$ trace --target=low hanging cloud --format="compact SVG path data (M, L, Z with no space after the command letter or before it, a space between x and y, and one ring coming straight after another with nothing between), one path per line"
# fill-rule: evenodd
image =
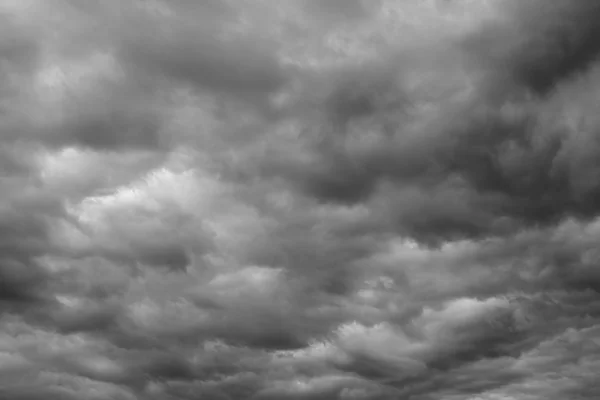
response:
M467 400L597 398L596 370L600 362L600 259L598 101L600 86L599 4L592 0L465 0L416 2L407 0L143 1L0 0L0 307L0 397L10 399L170 400L217 399Z

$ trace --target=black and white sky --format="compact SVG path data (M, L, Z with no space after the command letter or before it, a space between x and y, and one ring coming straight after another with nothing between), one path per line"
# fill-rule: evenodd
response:
M600 0L0 0L0 400L589 400L600 396Z

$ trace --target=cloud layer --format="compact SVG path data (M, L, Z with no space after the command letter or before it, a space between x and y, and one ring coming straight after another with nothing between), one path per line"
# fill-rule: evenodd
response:
M0 397L8 399L215 400L269 399L418 400L596 399L600 394L595 377L600 364L600 119L598 115L600 92L600 4L594 0L429 0L133 1L1 0L0 5Z

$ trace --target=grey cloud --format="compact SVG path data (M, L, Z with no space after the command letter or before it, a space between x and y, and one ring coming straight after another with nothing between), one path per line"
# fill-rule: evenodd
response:
M527 393L532 398L542 396L553 398L570 395L593 396L595 392L595 386L584 371L580 367L582 363L595 364L597 360L597 346L590 341L589 336L595 329L583 330L569 329L562 334L540 344L538 348L522 357L515 367L529 376L521 382L513 383L505 388L506 395L511 395L526 385L533 389ZM566 349L585 345L591 351L586 355L575 355ZM548 373L549 369L555 373Z
M112 98L109 105L101 104L92 104L90 110L72 110L77 115L76 119L68 122L56 128L66 133L67 137L65 141L90 148L111 150L116 149L139 148L156 149L161 147L159 133L160 127L155 116L151 115L150 110L139 112L127 108L126 104L119 104L119 98Z
M492 1L485 7L468 2L337 1L289 0L278 2L160 0L151 2L32 0L27 7L8 1L0 34L0 111L0 397L30 399L308 399L379 400L406 399L594 398L600 318L598 259L597 115L598 76L598 6L590 0L514 2Z
M165 268L172 271L184 271L189 265L190 259L184 247L177 244L174 245L164 244L155 245L151 244L144 244L140 245L134 245L129 248L105 251L101 250L96 253L117 262L124 264L134 266L138 263L144 265Z
M441 61L450 68L446 79L443 68L431 67L428 62L441 60L431 55L412 65L395 58L388 68L395 73L374 73L381 82L369 80L366 72L357 79L341 80L326 114L330 122L342 118L343 124L325 122L314 128L322 132L313 146L314 162L281 170L300 190L325 202L379 204L378 198L389 204L391 217L400 232L429 243L450 239L502 235L512 232L524 225L551 224L569 216L585 218L596 214L596 191L593 183L597 168L592 160L595 149L593 134L597 129L593 112L584 105L596 90L597 70L584 42L591 41L595 6L587 2L568 2L551 9L547 18L539 19L548 29L534 29L528 18L538 21L533 15L518 8L510 18L523 28L515 36L490 35L494 41L481 47L490 51L526 47L503 61L494 60L492 71L474 61L462 44L450 42L446 47L455 51ZM527 97L528 86L517 78L509 83L501 76L514 65L518 70L521 60L535 70L535 65L556 70L531 74L536 77L546 74L553 89L546 97L536 98ZM572 43L573 48L554 56L551 45L530 44L554 38ZM425 85L415 93L410 81L423 68ZM439 92L437 86L449 79L450 92ZM482 33L475 31L466 40L478 43ZM573 142L583 136L588 147L584 150ZM405 56L414 62L420 58L408 52ZM434 73L433 81L427 83L427 73ZM571 109L575 103L581 104L578 113ZM399 194L390 197L388 186ZM537 49L544 54L534 59ZM461 74L473 77L465 81ZM376 64L372 66L375 71L381 71Z
M3 110L10 109L11 105L9 101L10 96L19 94L21 79L25 78L34 71L40 60L40 44L32 34L26 28L6 15L1 16L2 24L2 38L0 42L0 60L1 62L0 73L2 77L2 93L1 102Z
M351 20L359 19L368 15L369 10L366 4L360 0L352 0L348 1L332 0L319 1L311 0L303 0L307 8L312 11L313 10L317 17L321 16L322 14L331 15L335 18L343 17Z
M212 2L199 4L191 2L178 2L164 6L173 8L175 16L165 19L169 22L164 28L159 25L165 23L155 20L152 14L131 10L131 19L126 19L117 28L118 53L125 69L135 76L147 75L148 79L153 81L165 79L174 80L176 84L194 87L201 91L205 91L214 96L229 95L250 105L267 105L268 96L277 93L290 78L290 74L276 57L277 42L265 35L231 35L226 30L239 16L239 11L225 3Z
M452 387L459 393L475 392L497 387L522 378L519 373L502 373L504 361L518 356L531 345L524 345L522 341L527 336L523 327L519 327L514 319L513 309L503 306L499 308L474 301L459 300L449 305L445 311L426 311L414 321L425 336L421 339L407 338L400 327L378 326L363 331L347 332L348 337L339 339L352 355L350 363L345 362L339 365L342 370L349 370L371 380L398 388L402 392L414 395L435 391L437 386L442 389ZM445 320L449 315L474 312L469 308L487 307L489 310L478 311L459 322ZM487 371L488 380L484 383L476 376L479 370L475 365L487 363L498 366ZM460 371L471 376L463 380L474 382L461 387Z
M51 310L47 316L37 316L38 323L46 320L47 325L54 327L61 332L67 334L79 332L86 332L102 334L116 324L120 309L114 305L108 304L88 304L77 307L73 310L65 309L68 307L55 307L55 310ZM49 310L42 310L47 312Z
M173 87L159 84L167 77L213 90L247 96L264 95L276 90L286 78L267 44L264 51L258 49L259 43L247 37L248 43L231 43L217 39L219 24L212 21L211 29L199 29L195 22L172 21L178 30L173 37L166 33L161 35L161 29L147 29L157 23L143 9L131 4L123 5L109 2L103 7L91 3L66 5L59 1L56 6L63 7L66 15L89 21L88 25L70 21L56 28L53 21L39 21L40 36L46 31L56 31L57 37L66 41L57 50L67 64L58 67L72 68L74 64L93 62L93 57L100 52L117 58L114 72L109 72L120 76L103 76L107 71L98 72L99 76L78 78L79 71L67 71L63 80L51 84L57 86L46 90L64 92L65 98L51 100L52 104L39 104L36 72L47 66L38 42L23 28L9 21L3 26L7 33L3 35L3 75L8 86L3 92L6 114L2 129L6 136L17 141L27 137L57 147L72 145L107 151L141 149L164 151L172 146L171 138L164 131L166 117L161 99L173 91ZM214 9L211 17L225 21L229 13L218 4L198 6L188 2L179 2L175 12L183 16L187 7L190 14L200 15L209 22L211 15L206 9ZM82 80L91 79L92 91L87 87L81 88Z
M474 252L465 253L447 264L453 271L457 272L463 269L468 271L483 266L504 270L503 274L494 274L496 281L488 290L504 291L507 285L523 291L537 290L541 287L547 290L556 290L597 291L598 277L594 266L596 255L594 242L597 235L597 220L587 223L580 223L569 219L557 228L526 231L506 241L491 241ZM486 287L483 281L476 284L481 288Z
M23 193L18 193L12 198L8 197L3 205L4 210L0 211L0 270L2 293L0 297L4 302L11 303L30 302L44 299L46 290L45 285L50 277L36 261L36 257L55 250L50 239L49 219L61 216L62 212L59 205L51 198L31 198ZM4 188L10 190L9 186Z
M87 114L81 111L82 99L75 100L80 103L70 110L69 120L78 122L51 126L45 121L36 121L36 100L35 74L45 66L44 49L35 36L41 34L47 26L41 23L38 32L29 32L28 22L16 21L6 14L3 18L3 38L0 47L2 55L2 67L0 71L4 87L2 91L2 106L4 118L1 128L4 137L19 140L33 136L34 140L47 139L50 144L54 142L60 145L72 143L97 147L110 147L121 140L121 135L126 132L124 144L141 141L140 137L148 134L138 132L147 130L148 126L135 128L132 124L133 118L127 118L119 107L113 108L113 112L106 113L100 109L108 103L89 104ZM137 121L133 125L140 125Z
M549 3L542 1L528 3L512 2L509 13L514 17L513 23L485 29L480 34L469 41L469 47L477 48L476 53L481 58L500 74L509 73L509 79L518 85L541 94L547 93L560 81L583 71L594 62L600 49L594 39L598 33L597 17L600 10L596 2L584 0L571 2L563 1Z
M175 38L157 38L147 43L134 40L132 44L126 44L124 53L142 68L156 69L159 73L196 84L202 87L236 93L240 95L253 94L261 95L276 90L282 83L284 77L280 68L269 53L260 51L257 47L257 43L250 42L246 43L222 44L215 38L211 38L209 33L182 30Z
M23 388L17 388L13 389L9 388L3 389L0 393L10 398L17 400L37 400L43 398L53 400L69 400L77 398L75 394L70 394L60 390L54 389L50 389L39 387L31 387L27 389Z

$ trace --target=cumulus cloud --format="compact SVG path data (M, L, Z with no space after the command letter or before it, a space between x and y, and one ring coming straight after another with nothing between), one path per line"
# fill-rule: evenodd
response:
M600 362L599 167L597 100L600 89L599 5L593 0L410 1L406 0L144 1L0 0L0 377L0 397L10 399L173 399L330 399L357 400L428 399L463 400L598 398L595 374Z

